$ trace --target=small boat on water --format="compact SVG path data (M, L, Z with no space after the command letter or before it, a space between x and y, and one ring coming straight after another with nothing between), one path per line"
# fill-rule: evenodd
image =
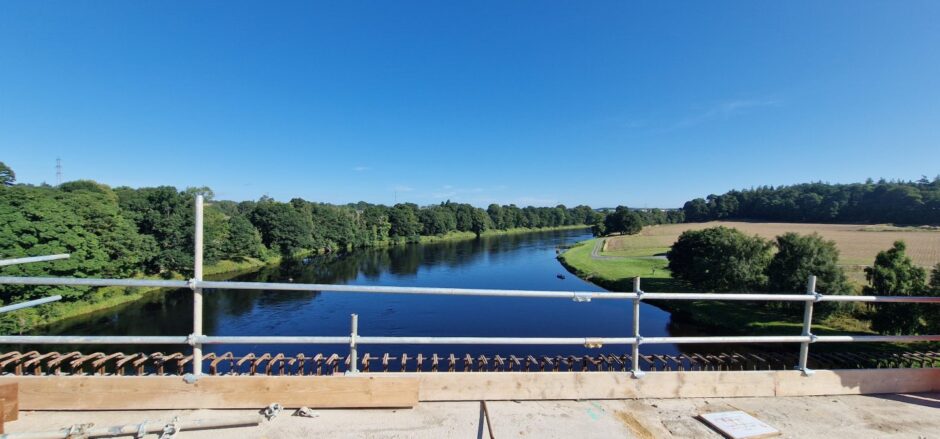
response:
M557 278L563 280L567 278L565 276L561 274L557 274L556 276Z

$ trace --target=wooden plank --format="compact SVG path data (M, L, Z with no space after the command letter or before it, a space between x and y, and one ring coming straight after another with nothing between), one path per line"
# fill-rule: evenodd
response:
M778 371L776 395L781 396L862 394L928 392L940 389L940 369L871 369L817 370L812 376L803 376L799 371Z
M465 372L422 374L414 378L420 381L420 401L515 400L660 398L701 397L774 396L775 379L772 373L756 371L721 372L650 372L640 379L634 379L629 372L538 372L516 373L481 373ZM387 373L381 375L402 377L411 375L405 373Z
M418 401L418 381L408 378L365 376L352 377L342 376L203 376L194 384L187 384L179 377L79 376L43 376L39 377L0 377L0 384L15 383L19 384L19 401L21 409L32 410L63 409L70 410L240 408L262 408L275 401L286 407L345 408L413 407Z
M2 412L4 422L14 421L18 419L19 406L18 401L18 394L19 392L17 383L8 383L6 384L0 384L0 400L3 400L0 404L0 412Z
M940 369L871 369L867 370L821 370L806 378L798 371L713 371L649 372L639 379L635 379L627 372L569 372L483 373L460 372L427 374L386 373L379 376L415 377L419 382L419 401L445 401L587 399L678 398L713 397L750 397L803 396L935 391L940 387Z

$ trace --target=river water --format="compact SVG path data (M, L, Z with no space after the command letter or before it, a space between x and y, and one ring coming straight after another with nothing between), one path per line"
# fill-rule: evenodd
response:
M597 300L580 304L566 299L546 299L313 292L206 290L204 304L204 332L209 335L348 336L351 313L359 314L359 333L363 336L498 336L527 337L627 337L631 335L632 303L624 300ZM353 251L345 254L317 256L239 276L232 280L253 281L471 288L584 291L604 291L566 272L555 257L560 248L591 237L584 229L507 235L470 240ZM73 319L43 330L43 334L97 335L186 335L192 331L192 291L177 290L157 293L129 305ZM360 353L457 354L578 355L589 351L581 346L435 346L361 345ZM206 345L206 352L310 354L346 353L346 346L272 345ZM641 332L645 337L669 335L670 313L642 303ZM59 350L146 352L186 352L185 346L46 346ZM678 352L674 345L645 345L642 353L674 354ZM600 353L627 353L630 346L604 346Z

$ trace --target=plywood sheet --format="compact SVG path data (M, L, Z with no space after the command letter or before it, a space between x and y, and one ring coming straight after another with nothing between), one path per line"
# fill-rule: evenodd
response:
M301 376L256 377L248 376L203 376L194 384L187 384L179 377L136 377L48 376L43 377L0 377L0 384L15 383L19 385L20 408L30 410L57 409L107 410L114 409L262 408L275 401L286 407L341 408L412 407L418 403L418 382L412 379L391 377Z

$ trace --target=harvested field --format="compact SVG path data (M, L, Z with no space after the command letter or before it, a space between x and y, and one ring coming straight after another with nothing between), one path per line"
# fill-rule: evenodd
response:
M917 265L929 268L940 262L940 229L925 227L898 227L883 225L772 223L717 221L716 222L652 226L644 228L640 234L631 236L616 236L608 238L601 254L607 256L624 256L628 257L647 256L665 253L683 231L719 226L735 228L749 234L754 234L770 239L787 232L806 234L815 232L827 239L835 241L841 253L840 260L852 280L861 281L865 279L861 268L871 264L879 251L889 248L895 240L903 240L907 245L908 253Z

